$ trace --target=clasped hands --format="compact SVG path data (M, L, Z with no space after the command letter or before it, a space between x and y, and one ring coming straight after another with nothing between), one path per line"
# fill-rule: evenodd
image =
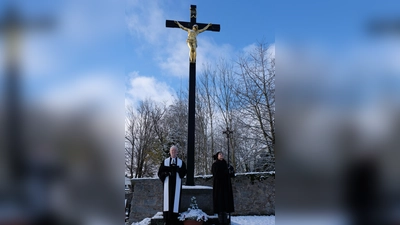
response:
M172 176L170 175L175 176L176 174L177 171L179 173L181 169L181 168L175 165L172 165L166 169L168 170L164 172L165 176Z
M230 165L228 167L228 172L231 177L234 177L235 176L235 172L233 167Z

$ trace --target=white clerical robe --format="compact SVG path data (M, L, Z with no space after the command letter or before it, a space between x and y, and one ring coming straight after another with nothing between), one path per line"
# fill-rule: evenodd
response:
M170 191L170 182L173 182L174 179L171 179L169 175L165 178L164 185L164 199L163 210L164 212L169 211L169 207L170 201L173 201L173 209L172 209L174 213L178 213L180 200L181 192L181 188L182 184L181 179L177 171L176 173L176 178L175 182L174 189ZM170 167L172 160L171 158L168 158L164 160L164 166L166 167ZM182 160L178 158L176 158L177 160L176 165L177 163L177 167L181 168L182 166ZM170 200L172 192L174 192L174 198Z

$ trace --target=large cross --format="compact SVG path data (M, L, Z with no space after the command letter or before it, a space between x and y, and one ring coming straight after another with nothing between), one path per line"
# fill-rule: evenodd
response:
M229 154L230 150L229 145L230 147L230 140L231 136L230 135L234 132L228 128L230 127L226 127L226 129L227 130L223 131L223 135L224 133L227 137L227 143L228 159L228 166L230 163L230 156Z
M195 135L195 100L196 68L196 64L195 59L194 61L190 61L189 66L190 66L189 71L189 100L188 107L189 105L188 116L188 130L187 153L187 169L188 173L187 174L186 185L190 186L194 186L194 157ZM197 16L196 5L191 5L190 12L190 22L177 21L183 27L189 28L193 27L197 23L199 31L204 28L209 24L199 23L196 22ZM180 26L172 20L166 20L166 27L173 28L179 28ZM212 26L210 26L205 30L220 32L220 24L212 24Z
M5 127L6 131L6 155L10 161L12 177L15 179L21 178L23 166L24 147L22 137L22 112L20 95L21 63L21 40L25 30L46 30L53 27L53 22L49 17L29 18L25 18L18 12L16 7L10 6L3 15L0 22L0 34L4 34L6 43L6 52L5 56L6 60L5 71L6 93L6 123Z

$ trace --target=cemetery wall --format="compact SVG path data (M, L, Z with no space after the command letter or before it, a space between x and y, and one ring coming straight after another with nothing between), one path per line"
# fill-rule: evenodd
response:
M275 215L275 172L265 172L263 173L255 173L237 174L235 178L232 178L232 185L234 194L235 212L231 215ZM132 179L133 194L131 206L131 210L129 224L133 222L138 222L146 218L151 218L158 212L162 212L162 204L163 196L162 183L159 179L153 178L139 178L137 179ZM213 179L212 176L201 176L194 179L196 185L208 186L212 187L213 183ZM186 180L184 177L183 184L185 184ZM202 208L200 204L198 208Z

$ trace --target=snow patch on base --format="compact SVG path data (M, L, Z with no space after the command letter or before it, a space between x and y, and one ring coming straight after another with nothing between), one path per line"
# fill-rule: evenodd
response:
M135 222L131 224L134 225L149 225L151 223L151 219L150 218L146 218L141 221L136 223Z
M182 189L213 189L212 187L208 186L203 186L199 185L191 186L184 185L183 184Z
M275 216L232 216L231 219L231 225L275 225Z

